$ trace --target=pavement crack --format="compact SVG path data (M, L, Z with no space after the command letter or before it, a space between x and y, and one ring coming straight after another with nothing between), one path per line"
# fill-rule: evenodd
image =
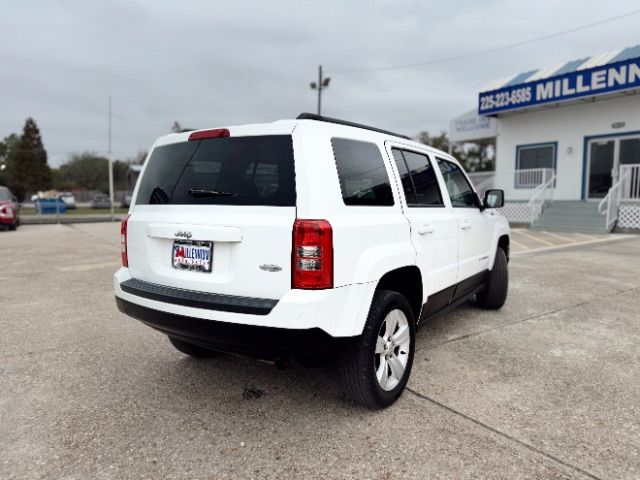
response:
M490 332L522 323L527 321L534 320L547 315L550 315L570 309L586 305L630 292L635 290L639 290L640 286L636 286L631 288L600 297L565 306L538 314L494 327L456 337L450 339L425 348L429 348L438 347L450 343L481 335ZM424 350L422 349L417 349L416 351Z
M497 435L521 446L531 451L544 457L565 467L575 471L593 480L602 480L601 478L577 466L567 462L556 456L540 449L524 441L518 439L512 436L507 433L490 426L466 414L444 404L417 391L408 387L405 389L419 398L424 400L468 421Z

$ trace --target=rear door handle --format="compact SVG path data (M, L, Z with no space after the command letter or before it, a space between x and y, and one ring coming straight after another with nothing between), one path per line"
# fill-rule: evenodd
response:
M460 227L461 229L466 230L470 229L472 225L470 221L463 221L462 223L461 221Z
M434 232L434 228L430 225L426 224L419 227L418 226L417 233L420 235L424 235L429 234Z

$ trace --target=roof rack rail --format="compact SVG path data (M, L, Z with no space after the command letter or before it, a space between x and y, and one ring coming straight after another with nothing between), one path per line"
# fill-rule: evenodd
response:
M365 125L352 122L319 115L311 113L302 113L296 118L299 120L313 120L337 124L359 128L390 135L398 137L409 140L411 140L411 138L405 135L399 134L389 131Z

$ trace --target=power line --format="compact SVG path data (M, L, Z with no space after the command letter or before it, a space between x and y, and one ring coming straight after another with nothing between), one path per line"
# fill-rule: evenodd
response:
M640 13L639 9L592 23L579 26L559 32L549 34L518 42L508 44L501 46L460 55L431 60L410 64L382 67L378 67L355 69L331 70L331 74L345 74L369 72L395 70L413 68L433 65L465 59L515 48L562 36L597 26L615 21L631 16L636 15Z

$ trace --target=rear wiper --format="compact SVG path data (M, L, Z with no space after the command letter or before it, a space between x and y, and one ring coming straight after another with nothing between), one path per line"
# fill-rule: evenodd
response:
M239 194L235 193L223 192L211 190L203 189L189 189L187 193L195 197L206 197L229 196L239 196Z

